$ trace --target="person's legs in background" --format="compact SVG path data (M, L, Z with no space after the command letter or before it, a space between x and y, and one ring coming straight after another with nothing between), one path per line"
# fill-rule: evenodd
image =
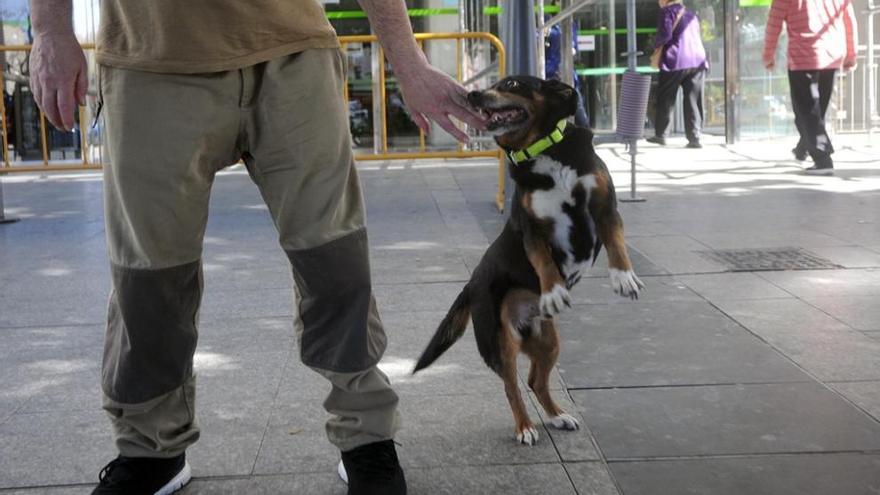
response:
M833 153L834 149L825 127L825 118L833 91L836 69L827 69L818 71L819 111L820 130L825 139L820 139L817 145L824 152L829 155Z
M652 138L648 138L648 142L664 145L665 139L668 135L671 127L673 110L679 86L681 85L681 75L682 71L659 71L657 90L655 101L655 134Z
M684 75L682 83L684 114L684 124L689 148L702 148L700 141L703 118L703 107L702 103L703 97L704 77L707 70L700 68L698 69L689 69L682 71Z
M575 88L578 99L576 112L574 118L575 126L590 128L590 123L589 116L586 110L585 103L581 89L581 85L577 78L577 74L574 74Z
M809 153L814 162L814 166L806 170L809 173L817 173L826 174L831 173L833 162L830 155L833 151L830 140L825 128L824 117L824 110L827 106L833 84L834 70L826 71L789 71L789 78L795 122L800 135L799 147L803 143L803 148ZM826 100L823 108L823 96Z

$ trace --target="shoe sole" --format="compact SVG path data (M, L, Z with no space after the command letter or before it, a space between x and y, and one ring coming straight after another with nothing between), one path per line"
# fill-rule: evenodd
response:
M185 462L183 469L171 480L157 491L156 491L154 495L170 495L181 489L191 481L191 469L189 463Z
M347 472L342 461L340 460L338 465L337 468L337 473L340 478L344 483L348 484L349 481L348 478Z
M816 176L830 176L834 174L833 169L829 168L830 169L810 170L806 170L803 172L805 175Z

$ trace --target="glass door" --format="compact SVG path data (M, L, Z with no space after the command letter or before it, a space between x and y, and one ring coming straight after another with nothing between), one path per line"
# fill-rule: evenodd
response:
M575 67L593 127L600 132L613 132L616 127L617 99L619 93L621 76L626 69L626 8L624 0L600 0L583 8L575 17L577 33L578 51L575 60ZM724 89L722 0L685 0L686 7L697 13L700 20L703 40L710 62L710 68L704 92L704 108L705 114L704 133L724 134ZM637 49L644 53L638 58L637 65L639 72L652 73L657 72L650 68L649 58L652 51L657 30L657 18L659 6L656 0L637 0L637 34L636 39ZM654 118L653 92L649 103L647 125L652 127Z

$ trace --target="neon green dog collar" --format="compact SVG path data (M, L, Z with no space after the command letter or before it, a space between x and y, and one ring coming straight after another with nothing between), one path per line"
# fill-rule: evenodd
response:
M564 131L567 125L566 119L562 119L557 124L555 130L548 135L527 147L526 149L508 153L509 159L515 164L532 159L553 145L561 141L564 136Z

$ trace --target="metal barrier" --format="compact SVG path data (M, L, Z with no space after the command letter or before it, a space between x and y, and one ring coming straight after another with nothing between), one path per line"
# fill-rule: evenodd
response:
M498 159L498 187L495 200L497 208L504 210L504 193L506 176L505 155L500 149L480 151L464 150L460 145L456 151L427 151L424 132L419 130L419 152L389 152L388 147L385 71L385 64L381 62L379 71L380 101L380 111L382 124L381 147L375 153L355 155L357 160L381 160L431 158L460 158L493 157ZM501 78L505 73L505 51L502 42L495 36L490 33L480 32L464 32L460 33L418 33L414 36L421 46L427 40L456 40L456 77L459 82L463 82L462 77L461 42L466 39L482 39L487 41L497 50L498 72ZM357 36L340 36L339 40L344 50L349 43L374 43L378 38L374 35L361 35ZM379 61L384 60L384 50L380 47L378 53ZM345 100L348 101L348 84L345 88Z
M19 165L13 167L9 155L9 143L8 130L10 126L8 122L5 101L0 97L0 130L2 130L3 161L0 167L0 173L13 172L58 171L83 170L101 169L100 163L90 163L88 159L89 145L87 137L89 124L86 118L85 107L78 107L81 152L82 162L71 164L67 162L61 163L51 160L50 152L48 148L47 123L43 112L39 110L40 141L43 165ZM0 45L0 52L27 52L31 50L31 45ZM94 44L83 44L82 48L87 51L96 49ZM4 85L7 78L4 73L3 79Z
M360 161L432 158L461 158L490 157L498 159L498 190L495 200L498 207L503 210L504 202L504 191L506 174L504 153L500 149L484 150L466 150L460 144L455 150L441 151L427 151L424 132L420 130L418 151L402 152L389 151L386 100L386 84L385 63L379 63L378 82L381 89L380 107L381 119L381 146L374 146L374 153L359 153L354 157ZM9 152L8 127L5 105L0 97L0 117L2 128L3 162L0 166L0 173L96 170L101 168L101 163L89 163L89 143L88 134L89 125L84 107L79 107L79 124L82 160L78 163L62 162L51 158L47 135L47 121L40 110L40 136L42 151L42 165L15 165L10 161ZM438 40L456 40L456 79L462 83L462 41L469 39L485 40L493 46L497 53L497 62L499 78L505 74L505 54L504 47L500 40L490 33L478 32L465 32L461 33L416 33L415 37L421 47L425 41ZM377 41L377 37L373 35L359 35L357 36L340 36L339 40L344 51L350 43L373 43ZM31 45L0 45L0 52L22 52L31 50ZM94 44L82 44L83 49L87 51L96 49ZM378 54L380 62L384 60L384 50L379 46ZM349 92L348 82L344 87L344 97L348 102Z

